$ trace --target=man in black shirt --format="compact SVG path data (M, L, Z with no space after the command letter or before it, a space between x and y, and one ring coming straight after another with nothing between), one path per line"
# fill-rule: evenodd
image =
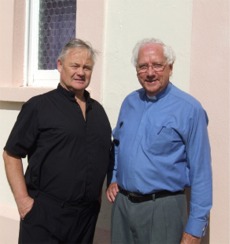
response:
M91 98L89 94L85 89L89 85L95 59L95 52L89 44L79 39L74 39L65 45L58 59L57 66L60 73L60 83L56 89L45 94L33 97L23 105L6 144L3 155L7 177L15 199L21 219L19 235L19 243L92 243L96 224L100 208L100 199L103 182L109 166L111 142L111 127L104 109L98 102ZM22 161L27 155L28 159L28 166L24 177Z

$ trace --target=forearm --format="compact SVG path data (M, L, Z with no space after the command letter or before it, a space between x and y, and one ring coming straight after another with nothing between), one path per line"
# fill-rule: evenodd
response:
M26 185L23 171L23 167L21 158L17 158L13 156L12 156L5 151L4 150L3 157L5 164L5 169L7 178L13 194L17 205L20 216L23 218L27 212L31 209L34 200L29 197Z

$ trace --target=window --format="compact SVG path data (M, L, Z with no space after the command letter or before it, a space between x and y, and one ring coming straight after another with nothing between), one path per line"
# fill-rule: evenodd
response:
M56 69L51 70L38 66L39 52L39 40L38 36L39 26L39 16L40 0L15 0L8 3L10 4L5 4L0 1L0 17L5 21L0 22L0 29L5 30L1 38L1 43L0 50L4 57L0 62L0 66L2 71L0 82L0 101L9 101L22 102L26 101L33 96L46 92L56 87L59 80L59 75ZM75 24L75 36L90 42L95 49L100 51L95 65L91 82L88 88L94 98L100 100L101 98L101 89L103 77L102 72L104 66L103 59L105 22L106 0L95 0L97 1L76 0L72 1L65 0L58 4L65 7L71 2L75 5L71 7L73 11ZM56 7L59 1L51 0L50 4L56 3Z
M57 58L64 44L76 36L76 0L30 0L27 7L28 19L27 34L29 42L28 41L27 56L27 63L25 73L27 78L25 81L27 86L56 86L59 80L59 75L56 69L56 64Z

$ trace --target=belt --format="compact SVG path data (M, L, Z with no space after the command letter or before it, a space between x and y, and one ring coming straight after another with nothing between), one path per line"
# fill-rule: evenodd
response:
M144 195L132 192L130 192L119 187L119 192L125 196L127 196L130 201L134 203L138 203L152 200L156 200L155 199L164 197L177 195L180 194L184 194L184 190L180 191L172 192L165 190L157 192L153 194L144 194Z

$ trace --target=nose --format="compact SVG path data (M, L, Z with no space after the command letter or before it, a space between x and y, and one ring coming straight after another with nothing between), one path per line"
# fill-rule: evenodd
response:
M78 67L77 72L78 75L83 76L84 75L84 71L83 67Z
M153 67L152 66L148 66L147 71L147 76L151 77L155 75L155 71Z

